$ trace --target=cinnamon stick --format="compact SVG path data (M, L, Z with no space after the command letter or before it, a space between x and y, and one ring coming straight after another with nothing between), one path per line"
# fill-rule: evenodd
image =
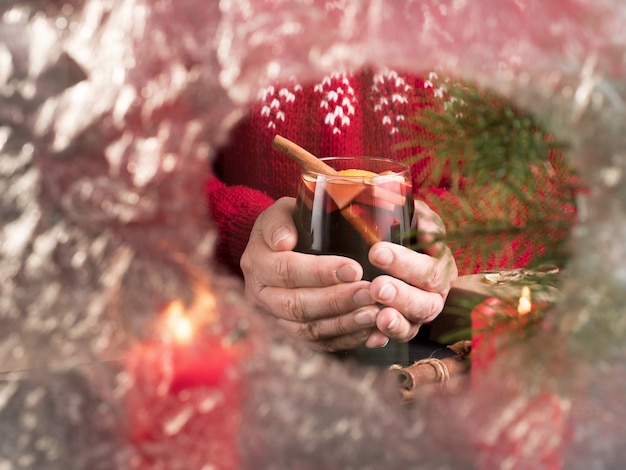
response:
M372 245L382 240L375 227L373 227L369 224L361 217L356 214L352 211L352 205L349 205L340 211L341 214L362 237L368 245Z
M402 388L406 390L413 390L424 384L440 382L444 383L452 377L468 370L469 366L469 361L459 356L454 356L441 359L430 358L419 361L407 367L392 369L393 372L397 374Z
M306 171L310 171L326 175L339 175L337 171L297 144L277 134L273 139L272 143L274 147L303 167ZM360 216L354 213L349 205L340 211L344 217L370 246L382 240L381 239L374 227L369 226Z
M400 396L403 403L410 404L414 401L416 397L424 387L438 384L447 388L460 385L460 383L453 380L460 378L469 368L469 361L459 356L455 356L439 360L435 359L429 359L420 361L408 367L391 369L391 372L398 375L400 382Z
M305 170L327 175L338 175L337 171L303 148L291 141L277 134L273 139L272 143L275 148L280 151L303 167Z

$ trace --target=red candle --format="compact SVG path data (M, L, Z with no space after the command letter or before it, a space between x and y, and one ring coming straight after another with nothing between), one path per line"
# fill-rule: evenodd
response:
M485 369L493 360L496 356L499 348L503 347L506 342L523 339L528 329L537 326L537 313L547 305L545 302L540 304L532 304L530 296L530 289L525 285L518 299L492 297L488 298L473 309L471 313L472 341L472 349L471 356L473 377Z
M499 385L496 378L488 374L490 366L507 345L515 341L523 341L533 329L540 327L541 318L549 304L544 302L536 304L531 301L529 288L525 287L519 299L489 297L471 312L472 329L471 374L472 387L476 394L477 414L474 421L479 430L472 435L478 454L478 467L486 470L499 469L505 466L559 470L563 464L561 448L565 437L565 412L564 403L549 390L541 390L531 394L520 384L513 384L507 376Z
M135 469L160 468L193 468L236 469L238 465L237 438L241 418L239 402L239 368L244 352L242 346L230 344L223 335L206 326L211 319L204 315L197 317L184 310L181 303L174 303L166 309L161 326L161 338L138 345L130 350L126 364L131 386L126 395L129 434L135 452L128 467Z

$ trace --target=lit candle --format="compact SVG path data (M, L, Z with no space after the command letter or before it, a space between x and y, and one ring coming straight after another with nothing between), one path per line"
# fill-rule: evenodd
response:
M167 334L176 342L180 344L184 344L189 343L192 339L194 334L194 330L192 322L188 316L184 312L184 308L181 301L174 301L167 310L165 321Z
M518 303L517 311L518 315L525 315L531 312L532 308L530 287L524 286L521 293Z
M515 341L520 341L527 337L529 329L539 328L542 315L549 304L545 302L534 304L531 299L531 290L525 285L519 298L488 298L471 311L472 331L471 368L471 382L478 401L483 401L486 407L503 407L501 413L487 413L481 412L473 420L479 430L471 436L477 451L477 468L498 469L508 466L512 468L523 467L553 470L561 469L563 464L562 448L565 437L565 411L567 404L549 390L539 390L530 395L521 383L516 385L512 381L517 375L504 377L498 386L499 377L488 376L489 367L505 347Z
M486 367L496 357L497 351L505 343L514 339L523 337L525 329L530 326L530 314L535 310L546 305L545 303L533 305L529 286L523 286L519 299L490 297L475 307L471 313L472 343L471 361L472 365L472 376L474 376Z
M128 353L126 368L132 385L125 395L130 436L136 453L132 468L137 469L157 467L168 468L174 467L228 469L238 467L237 438L241 418L239 399L240 384L238 371L244 352L244 347L226 340L226 334L218 327L214 298L208 293L203 293L187 310L181 301L172 302L157 320L158 338L134 346Z

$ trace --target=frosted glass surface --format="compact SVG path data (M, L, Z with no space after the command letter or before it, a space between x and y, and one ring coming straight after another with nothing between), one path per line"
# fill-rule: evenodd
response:
M568 468L616 468L624 461L626 300L626 153L626 4L621 0L392 0L220 0L74 0L50 2L19 0L0 5L0 468L82 469L137 468L307 468L496 468L551 468L543 455L559 453ZM375 372L333 362L275 336L242 299L239 284L213 269L209 262L216 236L207 217L203 189L211 158L261 87L282 79L317 80L335 70L355 70L365 65L415 71L447 70L494 89L535 112L572 145L568 155L591 191L579 200L580 220L571 238L575 254L568 268L554 329L506 354L479 387L429 393L407 408L398 405L393 386ZM209 353L218 367L207 380L216 385L209 393L198 388L183 394L157 388L170 352L150 350L150 341L160 332L156 312L177 299L204 315L212 337L224 338ZM496 442L513 442L493 456ZM553 361L561 361L558 375L551 372Z

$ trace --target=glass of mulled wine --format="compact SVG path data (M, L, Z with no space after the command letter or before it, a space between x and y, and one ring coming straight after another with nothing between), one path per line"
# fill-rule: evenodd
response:
M410 228L414 210L409 166L386 158L362 157L330 157L320 159L334 169L337 174L329 175L303 170L300 177L297 195L297 206L294 218L298 231L298 243L296 250L305 253L321 255L339 255L349 257L359 262L363 266L365 280L372 280L383 272L374 267L368 260L368 253L371 246L378 241L388 241L410 247L414 242L414 231ZM363 363L385 366L393 364L408 365L408 345L390 342L385 348L371 349L364 347L339 353L340 357L352 357Z

